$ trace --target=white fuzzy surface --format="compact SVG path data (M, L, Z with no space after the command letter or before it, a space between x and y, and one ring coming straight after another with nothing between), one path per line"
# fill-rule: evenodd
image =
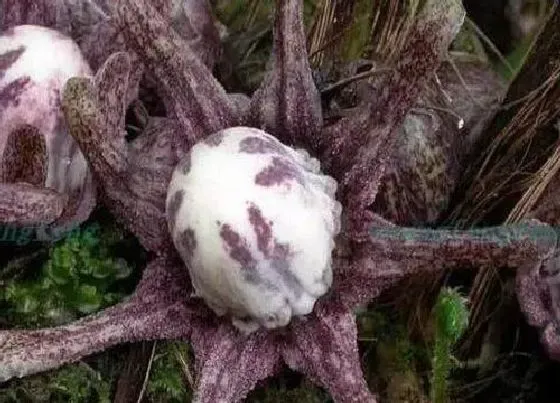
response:
M217 314L232 314L234 324L247 332L262 326L271 328L286 325L293 315L304 315L311 312L316 300L327 292L332 282L331 255L334 245L334 237L340 230L341 205L333 198L337 186L334 179L319 173L319 162L302 151L297 151L283 145L273 137L260 130L244 127L236 127L222 131L223 139L219 145L197 144L190 151L191 169L186 175L177 167L168 190L167 206L176 192L181 190L185 193L174 222L169 223L173 231L173 239L190 272L197 295L201 296ZM250 223L248 210L251 205L257 207L267 221L271 221L272 238L268 245L271 251L275 242L289 246L289 271L301 286L298 292L273 266L271 262L258 248L256 230ZM289 180L270 186L256 184L255 177L272 163L273 157L280 158L296 167L304 181ZM246 268L230 256L229 249L220 234L221 224L227 224L245 240L247 248L257 263L255 269ZM277 153L239 153L240 143L248 135L274 141L285 152ZM179 241L179 235L187 229L194 230L196 246L191 259ZM248 281L246 275L253 270L258 274L259 281Z

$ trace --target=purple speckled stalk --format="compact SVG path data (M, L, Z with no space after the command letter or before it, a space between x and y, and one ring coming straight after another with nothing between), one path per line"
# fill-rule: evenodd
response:
M159 335L155 329L166 325L170 316L180 314L173 306L158 307L151 304L142 304L137 301L117 305L106 310L99 316L91 317L73 324L56 328L32 331L28 330L5 332L0 332L0 360L2 364L0 371L0 381L4 381L13 377L22 377L33 373L55 368L65 363L76 361L85 356L124 342L152 339Z
M516 292L521 310L524 314L529 324L539 330L542 344L550 358L560 361L560 332L558 308L559 300L558 296L559 288L558 274L560 251L556 248L549 259L525 264L518 269L516 279Z
M20 377L54 368L66 363L78 360L83 357L121 343L159 338L180 338L189 336L191 319L195 310L186 304L188 288L183 270L172 259L161 258L152 262L145 270L144 276L136 292L129 301L113 306L98 314L92 315L70 324L49 329L0 331L0 382L15 377ZM170 325L174 321L178 326Z
M342 119L326 130L325 137L331 139L322 160L341 183L341 191L350 209L349 220L359 221L361 212L373 203L398 131L406 113L414 104L427 79L436 69L445 56L449 45L460 28L465 14L459 1L434 1L426 2L422 12L409 36L409 40L397 60L394 71L385 82L379 96L360 108L357 116ZM339 136L342 131L345 135Z
M197 376L195 401L199 403L230 402L238 402L245 398L250 391L256 386L257 382L275 374L280 370L281 364L278 344L275 339L276 335L265 332L257 332L247 336L243 336L228 323L217 323L211 327L198 327L193 330L191 341L196 353L196 368Z
M303 3L299 0L277 0L273 30L274 36L272 63L272 68L265 77L260 87L251 100L251 124L261 128L275 136L284 143L301 147L305 147L310 151L315 151L319 142L322 121L321 100L314 83L307 55L305 31L303 20Z
M127 53L114 53L98 72L93 82L85 78L72 78L66 84L64 91L62 104L66 119L74 137L78 139L85 148L89 158L94 158L97 163L104 162L107 166L104 171L124 172L127 165L127 154L125 146L124 116L125 106L123 101L128 83L128 74L130 66ZM89 129L89 134L82 136L77 135L77 127L85 127ZM95 156L91 154L95 152Z
M328 390L336 402L375 403L376 399L369 390L363 376L357 342L357 332L355 318L352 313L334 306L317 308L315 316L310 318L306 321L294 323L291 337L284 349L282 354L286 362L292 369L306 373L309 377Z
M162 95L168 113L179 121L184 131L183 135L193 144L197 141L221 129L234 125L238 119L237 110L230 101L225 91L220 84L212 75L210 71L194 53L188 44L182 42L153 6L147 0L121 0L115 3L115 23L121 27L128 42L142 58L148 68L157 79L163 91Z
M49 224L61 216L62 212L68 201L68 196L59 193L51 189L24 183L11 184L7 183L0 183L0 222L9 223L14 223L22 225L31 225L39 223Z
M124 106L122 101L127 82L128 66L126 53L116 53L111 56L97 74L94 81L77 78L69 79L64 90L62 105L72 135L80 146L97 177L102 179L101 184L104 195L110 202L108 206L127 228L135 229L140 241L147 249L160 252L169 245L168 230L164 219L165 195L172 171L181 151L174 146L178 143L183 144L182 137L175 138L179 126L167 119L152 119L142 134L129 149L124 139L126 133L123 126ZM123 183L128 184L123 188Z
M339 268L335 273L336 294L345 305L352 307L365 303L375 297L388 285L400 279L428 272L439 272L446 269L459 269L467 267L522 267L538 265L550 257L556 246L556 232L547 225L532 220L514 225L471 230L439 230L393 227L372 228L370 241L354 250L350 262L346 263L342 257L338 264Z

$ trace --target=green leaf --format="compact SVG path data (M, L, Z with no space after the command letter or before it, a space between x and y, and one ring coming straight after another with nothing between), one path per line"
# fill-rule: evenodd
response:
M57 265L56 262L49 262L46 267L47 274L52 281L58 285L67 284L72 277L72 273L71 266L60 261Z
M18 302L17 311L17 312L23 314L28 314L37 310L38 304L39 306L37 299L30 295L22 295Z
M115 275L116 270L113 263L110 259L105 259L101 260L94 260L87 263L91 263L91 267L92 269L91 274L94 278L101 279L107 278Z
M103 300L103 296L99 294L97 288L94 286L84 284L79 287L76 304L78 309L81 313L88 314L97 311L100 307Z
M435 311L438 330L442 335L442 336L450 339L451 343L455 343L467 328L469 313L466 303L467 300L457 291L453 289L445 289L441 291L436 304Z

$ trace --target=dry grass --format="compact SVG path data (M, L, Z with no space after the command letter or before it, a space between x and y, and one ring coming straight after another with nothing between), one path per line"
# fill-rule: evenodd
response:
M511 93L499 112L499 117L506 117L505 124L497 121L501 126L475 166L477 171L470 171L468 180L470 184L465 193L448 218L448 222L464 228L480 224L499 209L504 209L513 202L513 206L505 217L503 223L515 223L525 218L535 207L548 184L560 169L560 142L550 145L550 134L546 130L560 114L560 105L557 101L560 95L560 59L552 57L546 64L547 74L539 85L517 99L512 100ZM501 290L500 277L493 268L478 273L471 288L469 297L471 301L471 325L462 347L465 351L469 351L479 339L486 325L500 308L500 292L496 293L496 289ZM527 79L527 75L520 74L521 78ZM525 70L530 69L531 60ZM535 86L534 82L528 84Z
M554 151L543 166L534 174L523 174L524 166L532 161L534 157L526 153L528 145L532 143L539 134L539 128L550 123L560 112L560 106L554 107L550 104L550 93L554 88L560 78L560 64L546 82L530 93L523 102L521 108L493 141L475 180L480 185L473 197L464 200L464 205L470 203L475 207L469 210L469 214L460 218L469 222L477 222L485 217L485 213L510 195L512 185L516 191L524 190L523 194L509 214L504 223L509 224L518 222L523 219L535 206L548 184L560 169L560 145L556 145ZM497 275L494 270L487 270L479 273L476 277L470 293L472 303L471 320L476 327L480 327L481 323L486 321L490 310L487 307L489 291L496 283ZM502 157L494 158L504 143L511 143L508 153ZM510 166L512 159L522 155L517 164L517 170L509 172L505 167ZM520 177L513 185L509 183L515 176ZM493 188L493 192L487 192L489 188ZM494 193L502 196L495 198ZM499 177L503 180L495 180Z
M421 4L420 0L379 0L375 1L361 0L324 0L319 2L310 32L309 46L312 63L317 67L339 62L355 60L361 58L382 60L385 64L389 64L400 51L407 40L408 33L414 21Z
M517 222L526 217L529 212L533 210L544 191L553 178L560 171L560 142L557 142L553 152L546 162L532 178L525 185L527 189L506 220L507 223ZM536 106L543 104L546 100L546 93L553 88L554 83L560 81L560 62L554 72L555 73L546 81L546 86L540 93L532 94L532 98L538 98L526 102L532 102ZM560 114L560 106L554 111L549 112L554 114L554 118L545 117L547 123ZM531 129L535 132L538 121L536 121ZM533 112L529 109L526 113Z

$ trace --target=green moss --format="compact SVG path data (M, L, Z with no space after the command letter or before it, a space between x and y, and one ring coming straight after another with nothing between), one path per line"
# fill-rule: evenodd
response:
M65 239L55 244L50 250L48 260L43 264L42 269L31 278L7 281L6 286L0 296L7 308L6 310L8 322L16 326L29 327L54 325L68 322L86 314L92 313L121 299L124 294L117 289L121 280L128 278L132 271L130 266L122 259L114 257L113 246L122 239L123 235L114 229L102 229L98 224L93 224L83 230L73 232Z
M18 380L12 381L7 389L0 389L0 402L5 403L47 403L83 403L87 402L110 403L110 383L102 377L99 373L84 363L68 365L56 371L51 372Z
M12 326L30 328L56 325L66 323L119 301L129 291L132 268L125 260L117 257L117 250L121 251L124 240L124 233L112 226L104 226L94 223L83 229L77 229L68 234L66 238L53 244L40 270L26 269L29 274L19 278L6 281L6 287L0 291L0 300L3 310L3 319ZM0 389L0 402L110 402L110 387L116 375L111 365L104 365L102 359L96 359L97 364L101 363L99 372L83 362L65 366L58 370L10 381Z
M433 351L432 368L431 391L431 401L435 403L443 403L449 401L448 390L448 381L452 368L452 347L457 342L468 326L468 319L469 313L466 304L466 299L457 291L453 289L445 288L440 293L434 309L434 315L436 323L436 330Z
M387 310L379 308L374 310L365 310L358 312L359 340L368 347L369 344L374 345L377 351L377 357L389 355L391 358L390 362L384 362L383 367L390 366L390 372L399 371L408 371L414 368L416 362L424 360L428 355L423 345L413 343L408 337L407 326L403 319L397 313Z
M183 374L182 361L189 362L190 349L186 343L174 342L164 342L157 345L152 365L153 365L150 375L147 387L147 395L151 401L160 403L177 403L191 401L192 395L191 390L187 385Z

